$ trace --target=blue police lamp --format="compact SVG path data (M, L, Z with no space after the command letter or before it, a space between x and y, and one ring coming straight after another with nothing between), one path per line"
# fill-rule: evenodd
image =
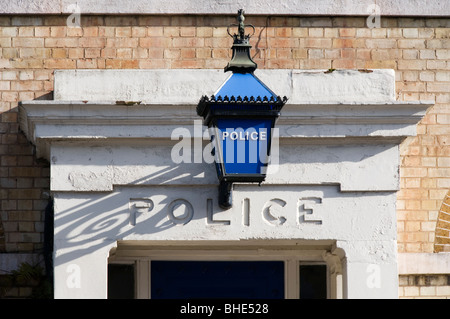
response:
M287 101L286 97L281 98L272 91L258 78L253 73L257 66L250 56L250 35L245 35L245 27L255 28L250 25L244 25L244 12L241 8L238 12L239 25L229 25L228 32L234 40L232 48L233 52L231 60L225 68L225 72L231 71L231 74L213 96L202 96L197 106L197 114L203 117L203 122L209 129L219 183L219 206L226 209L232 206L232 186L234 182L245 183L260 183L264 181L269 163L273 128L282 108ZM231 35L229 29L233 26L238 26L239 34Z

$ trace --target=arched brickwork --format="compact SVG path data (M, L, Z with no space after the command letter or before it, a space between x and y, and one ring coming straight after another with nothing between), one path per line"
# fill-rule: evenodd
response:
M434 248L434 252L450 252L450 189L444 199L439 212L438 219L436 226Z

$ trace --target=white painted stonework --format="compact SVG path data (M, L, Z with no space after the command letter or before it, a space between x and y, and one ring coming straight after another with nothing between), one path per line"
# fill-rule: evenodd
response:
M55 82L54 93L54 99L61 101L139 101L143 104L181 104L196 105L202 95L212 95L231 74L215 69L186 71L181 69L161 70L108 70L108 72L91 72L91 70L71 70L55 71L55 76L59 81ZM330 72L323 70L267 70L261 69L254 72L264 83L270 83L270 88L279 95L289 97L289 104L316 104L320 103L331 104L339 103L358 104L383 104L395 102L395 79L393 70L371 70L367 73L363 71L353 70L342 70L335 72ZM193 82L198 85L192 87ZM359 101L354 101L357 96Z
M301 1L293 0L276 1L260 0L181 0L174 1L154 0L111 0L107 1L85 0L24 0L20 1L0 0L0 14L71 14L75 13L86 14L210 14L235 14L239 8L244 8L248 14L293 15L336 16L368 16L372 14L378 14L384 16L446 16L450 14L450 3L445 0L356 0L305 0Z
M232 250L241 247L256 247L260 252L275 246L281 251L295 247L293 254L308 255L308 251L321 249L316 258L328 264L332 298L396 298L398 284L395 195L399 187L399 143L407 137L416 135L416 125L430 106L431 102L399 102L395 100L394 71L377 69L372 72L343 71L258 70L254 73L277 94L290 97L276 126L280 130L276 149L279 155L271 164L267 178L261 185L235 183L233 191L233 207L225 211L217 205L217 179L214 164L201 160L203 151L209 142L206 129L199 126L195 108L201 96L213 94L228 75L219 70L71 70L55 72L55 100L22 102L20 106L21 127L37 148L38 154L51 162L51 190L55 200L55 298L105 298L107 294L107 264L112 255L133 254L120 250L129 245L147 250L154 246L199 247L203 249L219 246ZM170 153L179 140L171 135L179 127L191 136L192 162L174 163Z

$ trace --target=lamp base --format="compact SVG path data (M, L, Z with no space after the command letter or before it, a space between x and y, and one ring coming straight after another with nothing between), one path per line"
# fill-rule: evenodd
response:
M233 206L232 205L232 187L233 183L221 180L219 186L219 198L218 202L219 206L223 209L228 209Z

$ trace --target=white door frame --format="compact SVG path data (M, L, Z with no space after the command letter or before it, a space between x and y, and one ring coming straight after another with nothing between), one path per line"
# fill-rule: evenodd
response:
M311 247L287 246L283 247L279 246L272 247L271 245L233 246L229 245L211 246L204 244L200 246L152 246L143 246L123 245L119 244L117 248L112 250L108 261L111 264L135 264L136 299L151 299L151 261L161 260L180 261L192 260L199 261L284 261L285 287L285 299L298 299L300 292L300 265L327 265L327 298L342 298L342 278L341 271L335 271L342 269L341 262L336 262L337 256L330 253L330 248L320 247L311 249Z

